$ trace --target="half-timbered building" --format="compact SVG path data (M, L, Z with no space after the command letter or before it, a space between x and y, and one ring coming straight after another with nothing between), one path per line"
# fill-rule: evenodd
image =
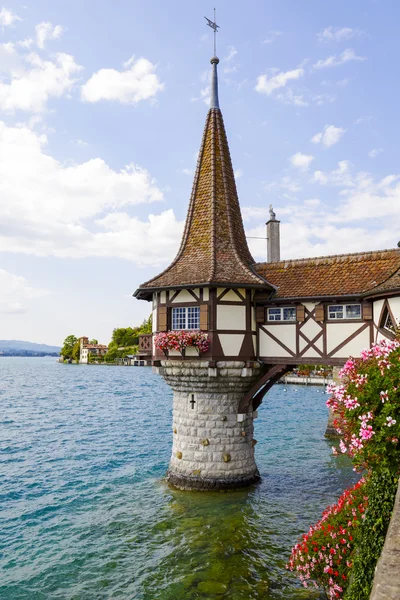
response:
M400 316L400 249L294 260L280 260L279 225L272 210L267 226L268 254L266 263L256 263L250 253L244 230L226 133L218 99L217 72L218 58L213 56L211 105L207 115L182 241L176 258L162 273L140 286L134 295L139 299L151 301L153 309L153 337L146 342L151 348L153 364L174 390L173 447L168 477L171 483L183 489L217 489L237 487L254 483L259 477L254 458L253 419L264 395L276 380L296 365L309 362L330 365L342 365L349 356L358 357L362 349L383 338L393 338ZM156 334L170 331L200 331L207 335L210 347L200 354L194 346L164 352L156 346Z

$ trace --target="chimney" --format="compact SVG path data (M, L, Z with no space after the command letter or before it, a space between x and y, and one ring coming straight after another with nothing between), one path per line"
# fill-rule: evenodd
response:
M268 263L280 261L280 221L276 220L276 215L273 210L272 206L271 204L269 208L270 218L266 225L267 247L267 261Z

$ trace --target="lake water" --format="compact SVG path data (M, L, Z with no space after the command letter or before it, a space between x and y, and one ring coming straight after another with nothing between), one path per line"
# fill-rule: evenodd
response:
M53 358L2 358L0 364L0 600L95 600L118 598L126 600L259 599L279 599L320 598L318 591L303 589L284 567L296 538L318 519L322 510L356 479L347 458L331 456L331 444L323 438L328 413L322 388L275 385L261 405L255 427L256 457L263 483L249 490L232 493L188 493L170 489L162 480L168 465L171 442L171 391L151 369L58 364Z

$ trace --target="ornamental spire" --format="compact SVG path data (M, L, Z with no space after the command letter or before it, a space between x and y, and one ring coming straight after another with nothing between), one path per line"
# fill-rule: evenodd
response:
M218 31L219 27L216 22L216 10L214 7L214 21L212 21L206 17L207 25L213 29L214 33L214 54L210 61L212 65L211 84L210 109L219 109L218 90L218 83L217 66L219 62L219 59L216 55L216 35Z
M204 286L213 287L245 287L274 289L254 268L255 261L251 255L246 240L225 128L221 111L218 104L217 71L218 57L211 58L212 70L211 103L207 117L196 169L187 217L180 248L172 264L160 274L140 286L134 295L139 298L148 299L154 290ZM210 26L216 31L217 24L211 22Z

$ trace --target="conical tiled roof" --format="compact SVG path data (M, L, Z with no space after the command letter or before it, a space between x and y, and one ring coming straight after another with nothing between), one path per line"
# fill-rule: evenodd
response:
M270 287L266 280L253 269L254 260L250 253L246 240L223 118L219 108L211 108L208 113L198 160L188 212L181 245L176 258L168 268L156 277L145 283L135 292L135 296L143 298L150 289L188 286L215 285Z

